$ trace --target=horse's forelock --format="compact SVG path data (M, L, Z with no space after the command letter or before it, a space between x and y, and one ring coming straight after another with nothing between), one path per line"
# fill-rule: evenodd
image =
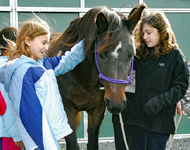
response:
M84 37L85 41L85 50L84 50L86 54L91 52L95 42L98 36L98 29L97 25L95 21L97 16L99 13L103 13L108 19L108 28L106 32L105 32L106 34L104 39L101 39L105 41L103 45L100 47L99 47L98 51L105 51L111 48L116 46L119 42L121 38L122 34L121 28L122 24L122 20L120 16L117 12L110 8L106 6L98 6L100 7L95 7L86 13L81 20L81 24L83 29L81 31L85 31ZM89 23L91 24L88 24ZM84 32L82 33L83 34Z
M98 51L105 51L117 45L122 35L121 27L122 25L122 21L120 16L117 12L106 6L101 6L99 7L95 7L88 11L83 17L74 19L70 24L69 26L60 38L59 41L56 46L54 46L54 49L56 49L55 47L59 50L69 46L71 47L78 42L83 39L84 39L84 51L85 55L92 52L92 48L94 47L95 40L97 39L98 35L98 28L95 21L95 16L96 18L97 14L102 13L106 15L104 16L107 16L109 22L107 31L106 32L105 38L103 39L104 43L101 47L99 47ZM64 45L61 47L60 49L60 45Z
M102 11L107 17L109 21L108 29L107 29L105 37L103 41L104 41L104 44L100 47L99 48L97 51L102 51L100 52L106 51L114 47L118 44L121 39L122 35L122 21L123 15L122 17L118 14L121 14L117 12L110 8L104 8Z
M113 20L117 22L118 22L119 26L121 23L121 19L117 12L110 8L105 7L107 8L102 9L102 13L103 13L107 16L110 21Z

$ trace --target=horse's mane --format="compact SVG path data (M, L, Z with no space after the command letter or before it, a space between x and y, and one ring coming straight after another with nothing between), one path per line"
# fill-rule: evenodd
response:
M93 47L94 49L94 44L96 39L99 34L101 34L99 29L96 23L96 21L98 14L102 13L106 16L108 20L108 24L105 38L103 39L104 43L101 48L100 46L98 50L99 51L105 51L112 47L117 45L122 35L122 33L120 29L122 25L121 17L123 19L127 19L125 16L117 12L106 6L98 6L100 7L95 7L89 10L83 17L77 18L72 21L69 26L58 40L52 40L52 42L50 42L50 49L48 52L48 56L53 56L57 54L60 49L64 52L69 49L75 44L81 40L84 39L84 54L86 55L91 52Z

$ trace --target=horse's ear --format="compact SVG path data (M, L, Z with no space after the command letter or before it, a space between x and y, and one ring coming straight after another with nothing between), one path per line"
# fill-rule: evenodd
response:
M131 12L130 12L128 17L130 18L126 21L126 23L128 28L131 33L132 33L136 25L140 19L142 15L144 9L147 7L145 3L142 4L132 9Z
M133 13L137 10L137 7L134 7L130 12L128 16L129 19Z
M106 17L103 13L99 13L96 17L95 19L95 23L96 23L99 30L98 29L98 33L101 33L107 30L108 26L108 20L107 15Z

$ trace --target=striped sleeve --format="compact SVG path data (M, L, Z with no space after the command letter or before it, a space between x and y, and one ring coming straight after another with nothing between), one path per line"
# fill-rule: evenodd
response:
M69 71L73 69L80 63L84 60L83 47L83 40L74 45L71 49L71 51L66 51L65 54L59 57L56 56L54 57L45 58L44 62L43 66L44 65L46 69L50 68L49 66L48 68L48 63L46 63L47 59L49 61L55 73L55 76L60 76L58 75L64 74Z

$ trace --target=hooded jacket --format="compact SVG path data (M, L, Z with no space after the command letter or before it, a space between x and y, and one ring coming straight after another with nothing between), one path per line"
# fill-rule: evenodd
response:
M72 133L72 129L71 129L65 112L63 106L57 83L56 76L63 74L71 70L84 59L83 50L83 41L78 43L63 55L59 57L55 56L55 57L39 59L37 62L34 60L23 55L21 57L8 62L6 70L0 73L0 80L4 85L5 89L8 93L16 114L17 124L21 137L27 150L35 149L38 146L42 150L55 150L60 149L59 144L57 140L66 136Z
M0 137L9 137L13 138L14 142L22 141L17 128L15 115L14 114L10 100L8 96L8 94L4 89L4 85L0 83L0 89L1 91L7 106L5 113L3 116L0 116ZM7 56L1 56L0 59L0 71L4 71L2 70L6 69L6 65L8 58Z

